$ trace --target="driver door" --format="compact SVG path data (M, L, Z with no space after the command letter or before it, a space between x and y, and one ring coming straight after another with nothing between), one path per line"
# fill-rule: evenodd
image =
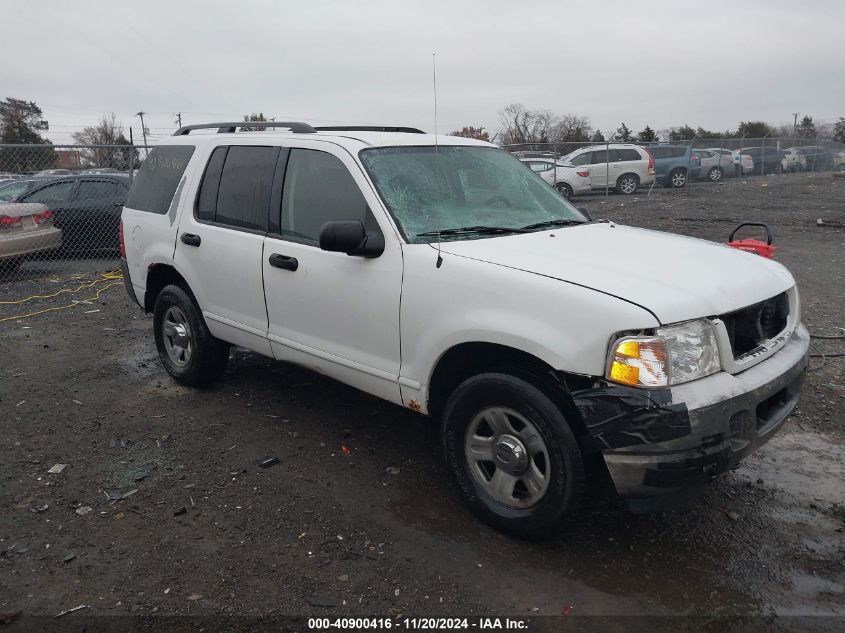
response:
M343 150L332 144L310 140L291 150L286 169L280 210L274 210L270 232L264 241L263 272L271 348L276 358L304 365L385 399L402 404L398 381L400 364L399 312L403 265L401 246L391 226L383 214L381 205L357 163ZM321 250L318 243L319 231L326 221L360 219L369 231L381 231L385 237L385 250L378 258L366 258Z

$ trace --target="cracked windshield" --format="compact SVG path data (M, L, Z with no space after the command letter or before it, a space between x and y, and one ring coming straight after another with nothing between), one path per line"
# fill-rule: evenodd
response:
M396 147L366 149L361 152L361 158L381 195L409 241L413 243L426 243L438 240L438 231L442 239L475 239L492 235L544 229L587 221L580 212L527 167L511 156L497 149L482 147L450 146Z

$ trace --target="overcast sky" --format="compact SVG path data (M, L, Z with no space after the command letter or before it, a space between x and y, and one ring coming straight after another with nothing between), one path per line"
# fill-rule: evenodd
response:
M741 119L791 124L793 111L830 121L845 114L845 55L842 43L845 3L840 0L786 1L632 2L628 1L334 0L203 2L145 0L140 2L90 1L1 0L4 50L0 64L0 95L36 101L51 124L49 136L55 143L70 141L70 133L112 111L139 136L140 125L135 113L143 109L153 138L161 138L174 130L174 113L181 111L184 124L232 119L257 110L280 120L302 120L317 124L354 123L405 124L433 130L432 53L437 53L438 129L442 134L468 124L498 130L498 112L509 103L584 115L607 134L623 121L633 130L689 124L715 130L734 128Z

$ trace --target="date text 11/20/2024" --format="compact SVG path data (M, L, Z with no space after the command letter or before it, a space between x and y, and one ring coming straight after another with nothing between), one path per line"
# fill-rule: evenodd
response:
M439 631L444 630L528 630L528 620L520 618L504 618L490 617L468 618L386 618L308 618L308 630L329 630L333 629L348 630L364 630L393 629Z

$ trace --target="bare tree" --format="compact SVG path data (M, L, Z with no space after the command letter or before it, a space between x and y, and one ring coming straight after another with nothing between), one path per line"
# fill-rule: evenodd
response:
M499 137L503 145L545 143L550 142L552 129L557 121L555 116L549 110L527 110L523 104L510 104L499 112L500 122L502 128Z
M553 128L552 139L553 142L582 142L589 141L592 133L592 128L589 117L567 113L557 118Z
M119 146L128 146L124 148L90 148L80 152L86 166L93 167L107 167L124 170L128 169L137 162L137 150L131 147L123 132L123 124L119 121L114 113L103 114L97 125L85 127L80 131L74 132L72 136L76 143L82 145Z
M450 135L459 137L470 138L489 142L490 138L489 134L483 126L477 127L469 126L465 126L458 130L451 132Z

